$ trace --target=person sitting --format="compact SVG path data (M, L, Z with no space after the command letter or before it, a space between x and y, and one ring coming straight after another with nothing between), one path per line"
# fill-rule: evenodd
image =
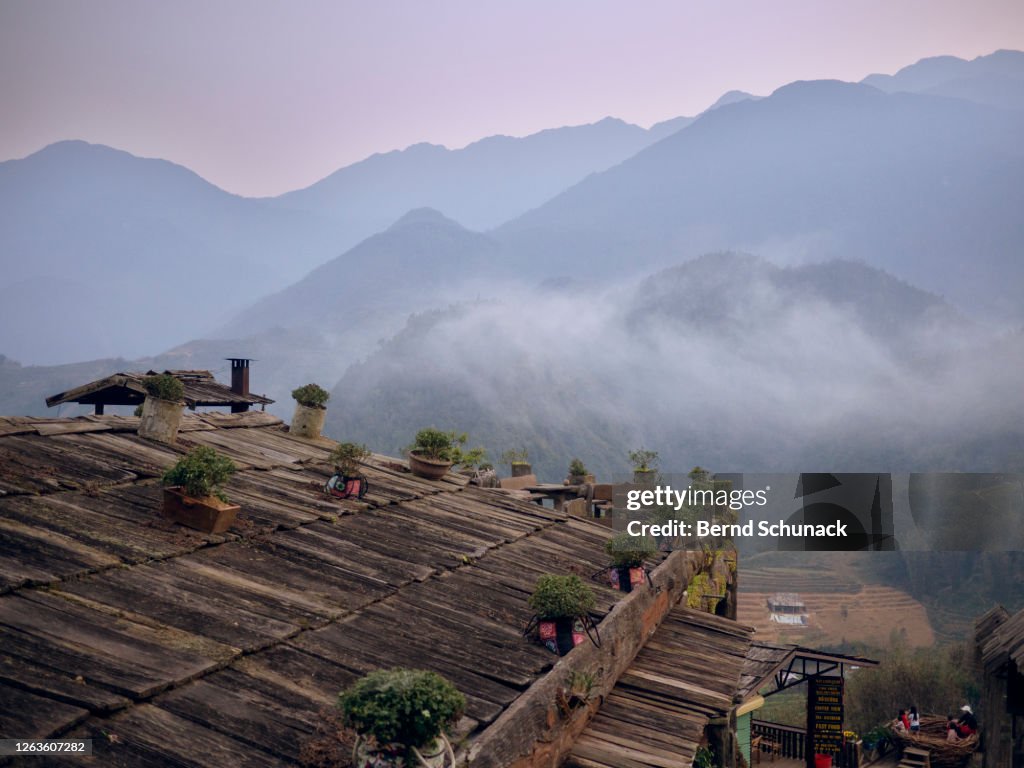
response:
M960 741L958 726L957 722L952 714L947 716L947 722L946 726L947 730L947 736L946 741L950 743L955 743Z
M970 706L966 704L961 707L961 716L956 720L958 734L961 738L965 738L977 732L978 728L978 724L976 719Z
M920 717L916 706L911 706L908 717L909 723L909 729L911 733L915 734L920 731Z

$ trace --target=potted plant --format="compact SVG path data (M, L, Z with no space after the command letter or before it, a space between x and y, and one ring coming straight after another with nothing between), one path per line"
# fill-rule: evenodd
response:
M325 493L335 498L361 498L365 495L368 485L367 478L359 473L359 464L367 459L371 454L370 450L364 445L350 442L340 443L333 449L328 458L335 466L334 473L324 486Z
M657 548L652 540L646 537L632 536L627 533L621 533L606 542L605 547L612 561L608 570L611 586L624 592L630 592L635 588L643 585L648 577L643 563L657 552Z
M198 446L183 457L163 475L164 492L163 515L189 527L209 533L225 532L233 524L240 506L231 504L221 487L236 470L234 463L227 457L208 446Z
M656 478L658 463L658 453L642 447L629 452L629 458L634 467L634 484L647 486L653 484Z
M506 450L502 455L502 461L510 464L512 477L518 477L532 474L532 468L528 460L528 451L524 448Z
M582 461L578 458L573 458L569 465L567 481L565 482L569 485L580 485L586 483L594 483L594 476L588 472Z
M454 754L445 732L460 719L465 707L465 698L451 683L435 672L397 668L370 672L340 694L339 701L344 723L357 733L352 762L358 768L382 768L386 766L427 766L434 768L454 764Z
M166 373L162 374L146 376L142 382L147 394L142 406L138 434L142 437L172 444L176 438L182 416L182 401L184 394L184 387L181 381L172 375Z
M535 589L529 600L529 605L535 612L535 618L541 642L553 652L564 655L585 640L589 620L589 611L595 607L596 601L592 590L576 575L563 575L545 574L538 579ZM532 621L528 631L532 629Z
M326 404L330 397L330 393L315 383L310 383L292 390L292 396L296 402L296 407L290 427L290 432L295 435L314 440L320 436L326 416Z
M437 480L442 478L454 465L481 461L483 457L483 449L474 449L470 451L463 451L461 447L469 439L465 433L447 432L431 427L417 431L414 443L407 451L410 469L415 475L428 479Z

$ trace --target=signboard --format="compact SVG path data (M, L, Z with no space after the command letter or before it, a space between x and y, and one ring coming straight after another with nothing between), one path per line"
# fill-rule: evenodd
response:
M843 702L844 681L842 677L811 677L809 681L808 702L808 739L812 748L811 754L836 754L841 751L843 739L843 721L844 717Z

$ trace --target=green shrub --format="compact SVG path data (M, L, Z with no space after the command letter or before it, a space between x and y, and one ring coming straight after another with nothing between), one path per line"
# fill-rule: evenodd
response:
M370 456L372 452L364 445L347 442L338 444L329 455L329 459L337 468L340 472L346 475L354 475L358 469L358 464Z
M658 452L647 450L641 447L640 449L630 451L628 455L631 462L633 463L635 471L652 471L658 468Z
M380 745L393 743L403 745L406 749L427 747L458 720L465 708L465 698L451 683L435 672L397 668L388 670L379 670L369 673L338 696L345 724L365 736L372 736Z
M292 391L292 396L300 405L311 408L324 409L330 397L330 393L315 383L310 383L297 388Z
M455 466L474 467L483 463L486 457L486 451L480 447L465 451L462 447L468 440L468 434L451 431L444 431L432 427L418 430L413 445L408 448L408 452L415 452L419 457L439 461L451 462Z
M538 579L535 589L529 600L529 605L541 619L573 618L585 615L596 606L596 601L592 590L576 575L561 575L545 574Z
M693 768L713 768L714 764L714 754L707 746L700 746L697 750L692 764Z
M606 542L605 547L612 560L612 565L617 568L624 568L641 567L647 559L653 556L657 552L657 548L651 538L636 536L632 536L627 533L621 533Z
M528 463L529 456L526 448L520 449L511 449L504 451L501 457L502 461L509 464L524 464Z
M234 463L226 456L207 446L198 446L183 457L161 477L163 484L169 486L181 486L187 495L197 497L215 496L226 502L229 500L220 488L236 470Z
M487 456L485 449L478 447L470 450L463 450L459 447L457 459L454 463L463 467L470 468L476 468L482 470L489 466L486 460Z
M568 472L570 476L582 477L588 474L586 467L579 458L573 458L570 463Z
M180 402L184 395L184 387L181 381L172 375L165 373L163 374L146 376L143 380L143 386L150 397L173 402Z

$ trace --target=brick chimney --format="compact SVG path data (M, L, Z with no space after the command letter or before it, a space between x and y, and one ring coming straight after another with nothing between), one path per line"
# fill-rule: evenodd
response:
M231 364L231 388L232 392L244 396L250 395L249 385L249 372L251 359L245 358L228 358ZM248 410L249 404L245 403L233 404L230 411L233 413L244 412Z

